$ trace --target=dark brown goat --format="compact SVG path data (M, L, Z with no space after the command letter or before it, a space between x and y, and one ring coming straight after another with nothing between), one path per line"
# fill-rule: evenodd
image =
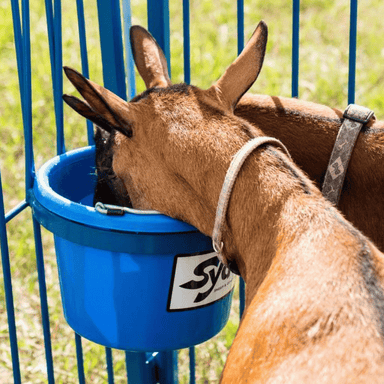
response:
M132 207L131 201L122 181L116 176L112 169L113 153L112 154L113 137L114 133L111 133L96 126L94 138L96 150L96 159L95 157L97 179L93 201L94 206L98 202L103 202L101 203L121 206Z
M287 98L247 94L241 99L236 108L235 114L245 119L263 131L266 135L278 138L285 144L296 164L308 174L318 187L322 185L330 156L339 129L343 121L343 111L310 102ZM355 145L347 171L338 208L342 211L346 218L351 222L373 241L384 252L384 122L372 120L364 126Z
M235 259L246 282L246 310L232 347L221 379L221 383L381 383L384 376L384 255L363 235L342 217L305 175L277 146L264 145L253 152L246 160L236 180L229 203L224 232L224 257L226 261ZM173 217L187 221L207 235L212 235L218 199L227 170L234 155L252 138L263 136L263 132L232 113L236 104L257 78L265 50L267 31L265 24L261 22L242 53L215 84L206 91L189 85L169 85L163 65L152 66L154 57L145 55L135 57L137 65L146 67L145 81L149 89L128 103L67 67L66 74L86 101L65 95L66 102L78 112L113 134L113 172L123 181L135 208L155 209ZM138 26L131 30L136 48L153 43L147 32Z

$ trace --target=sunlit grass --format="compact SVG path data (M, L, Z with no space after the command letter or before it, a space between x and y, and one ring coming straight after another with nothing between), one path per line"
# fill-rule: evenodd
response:
M349 2L342 0L301 0L300 59L300 80L299 97L343 109L347 104L349 24ZM22 382L34 384L46 382L45 360L40 316L40 307L31 219L29 209L8 224L8 230L21 364ZM0 159L6 208L10 209L25 197L24 186L24 158L21 110L10 4L10 0L0 0L0 98ZM191 55L192 83L203 88L209 87L235 58L237 53L236 26L236 1L191 0ZM260 19L264 19L269 27L269 40L264 67L252 91L256 93L291 96L291 0L267 0L261 2L245 1L245 38L248 39ZM55 122L44 1L32 1L31 6L33 125L35 156L37 168L55 154ZM384 3L380 0L367 0L359 3L356 102L374 109L378 118L384 118L384 46L383 27ZM45 269L47 283L56 383L76 383L77 379L74 334L65 322L62 311L56 263L51 234L43 230ZM198 347L196 353L198 383L217 383L238 324L238 292L228 325L218 336ZM81 69L78 39L75 2L63 2L63 64ZM172 78L175 83L183 81L182 9L180 1L170 0L171 24L171 66ZM102 84L102 70L97 21L97 10L94 1L85 0L90 75L93 80ZM83 339L85 373L89 383L106 383L105 349ZM4 301L4 291L1 273L0 282L0 382L11 383L12 371ZM85 123L82 118L65 107L65 133L67 150L86 145ZM115 383L126 382L124 352L114 350ZM133 23L146 26L146 3L139 0L132 0ZM188 383L188 353L184 349L180 354L180 383ZM64 92L73 93L73 87L64 80ZM144 88L143 82L138 78L137 88L140 93Z

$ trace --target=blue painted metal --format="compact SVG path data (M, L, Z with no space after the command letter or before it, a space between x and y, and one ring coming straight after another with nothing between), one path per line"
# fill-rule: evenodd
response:
M183 50L184 72L184 81L186 84L190 84L191 80L190 54L190 7L189 0L183 0Z
M55 43L54 34L54 26L53 9L52 0L45 0L46 14L47 27L48 35L49 48L50 60L51 69L52 81L54 75L56 66L55 65L55 60L54 47Z
M75 333L75 337L76 351L77 360L78 374L79 384L85 384L84 364L82 348L82 344L81 337Z
M32 133L32 100L31 79L30 46L29 11L29 2L25 0L21 2L22 8L23 22L21 26L19 2L16 0L11 0L12 12L15 40L15 44L18 72L19 80L20 96L22 109L23 125L25 141L25 183L26 189L31 188L33 184L34 167Z
M63 73L62 69L63 65L62 60L62 43L61 0L54 0L54 43L55 65L54 80L53 84L54 88L54 102L55 110L56 128L57 154L61 154L65 152L64 133L63 104L62 96L63 94Z
M23 119L25 143L26 143L25 150L25 164L26 184L26 188L32 187L33 183L34 167L33 150L32 127L32 102L31 67L31 58L30 35L29 0L22 0L21 5L22 3L23 47L23 86L22 91L23 93L22 98L24 98L23 105Z
M195 368L196 364L195 353L195 347L191 347L190 349L189 347L189 356L190 362L189 360L190 378L190 384L195 384L196 380L196 372Z
M156 378L159 383L170 384L178 384L178 368L177 351L167 351L165 352L161 352L156 355L156 361L155 368Z
M245 310L245 283L243 279L244 278L239 277L239 296L240 300L239 311L240 320Z
M36 259L36 263L38 275L39 290L42 321L44 340L48 383L51 384L55 383L54 377L54 373L50 329L49 316L46 284L45 275L45 271L43 255L43 250L41 234L41 229L40 225L37 220L33 216L33 225L35 245Z
M76 0L77 12L78 24L79 38L81 58L82 68L82 72L85 77L89 78L89 71L88 58L87 49L86 34L86 30L84 12L84 7L83 0Z
M292 34L292 87L291 91L292 97L299 97L299 40L300 18L300 0L293 0L293 11Z
M154 36L159 45L162 49L164 53L167 60L168 65L169 75L171 77L170 47L170 36L169 13L169 0L147 0L148 18L148 29L150 33Z
M350 24L349 47L349 65L348 88L348 104L355 103L355 98L356 76L356 57L357 35L357 29L358 7L358 0L350 0Z
M12 12L14 23L14 27L15 39L20 39L23 43L15 42L20 86L20 95L22 107L24 133L25 141L25 183L27 192L33 186L34 176L33 142L32 137L32 101L31 78L30 39L29 0L22 0L21 4L22 8L22 27L20 21L20 12L17 0L12 1ZM37 265L40 293L40 298L46 358L48 381L50 384L54 383L52 352L51 344L46 290L45 281L40 228L37 222L33 218L34 236L35 238ZM22 202L8 215L9 219L24 210L26 204Z
M46 14L48 30L48 36L51 64L51 72L53 88L53 92L56 126L56 140L57 154L61 154L65 152L64 133L63 110L63 103L62 98L63 90L62 59L61 13L61 0L54 0L54 4L52 6L52 0L45 0L46 10Z
M104 86L122 98L126 100L127 96L124 67L123 47L122 38L122 31L120 13L120 6L118 0L97 0L100 37L100 41L102 57Z
M237 3L237 47L238 55L241 53L244 47L244 1L242 0L238 0Z
M96 179L94 173L94 165L95 147L84 147L53 158L43 165L37 174L37 181L28 196L28 200L38 218L50 231L57 233L65 239L86 245L96 245L103 249L101 242L96 238L89 244L84 231L81 235L71 234L71 230L66 230L65 225L69 226L73 223L78 223L88 227L90 231L95 231L92 235L102 236L101 231L113 231L128 232L136 234L141 233L160 233L179 234L185 232L192 232L199 233L196 229L188 224L160 214L152 215L136 215L128 214L118 219L112 216L98 214L96 223L94 215L96 211L92 206L92 194ZM109 244L108 247L113 247L113 251L142 252L147 253L151 251L142 246L124 245L124 241L120 244ZM76 184L77 188L71 188L69 184L71 180ZM57 225L55 217L61 217L61 222ZM154 237L153 241L155 245L159 244ZM118 236L112 240L118 241ZM112 242L105 239L106 243ZM66 169L66 172L59 172ZM111 232L110 236L114 236Z
M114 382L113 362L112 350L109 348L105 348L106 354L106 358L108 377L108 384L113 384Z
M241 53L244 47L244 0L238 0L237 3L237 49L238 55ZM239 315L241 319L245 306L245 284L244 280L240 277L239 282L239 297L240 301L239 310Z
M131 21L131 9L129 0L122 0L123 9L123 13L124 37L124 44L126 56L126 71L128 91L128 100L134 97L136 93L136 82L135 77L134 62L132 52L130 45L130 35L129 31L132 24Z
M14 384L21 384L20 366L19 361L18 346L16 328L12 283L11 270L9 256L8 240L7 236L5 215L4 208L3 194L1 178L1 173L0 176L0 236L1 256L5 293L5 297L8 322L8 327L10 342L12 362L14 382Z
M81 58L82 68L82 74L87 78L89 78L89 71L87 50L86 35L83 0L76 0L78 21L79 38ZM94 145L93 129L93 125L91 121L87 120L86 124L87 128L87 136L89 145Z
M26 200L21 201L18 205L11 210L5 215L5 219L6 223L7 223L15 217L20 213L26 208L30 205L26 202Z
M155 360L150 358L153 354L142 352L126 352L126 362L128 381L131 384L139 384L143 383L154 384L156 383Z

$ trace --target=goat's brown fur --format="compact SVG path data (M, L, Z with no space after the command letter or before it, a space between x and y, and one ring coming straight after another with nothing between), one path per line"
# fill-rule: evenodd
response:
M317 104L300 100L273 96L245 94L235 107L235 115L244 118L254 126L262 130L265 135L275 137L282 141L289 151L294 161L316 184L320 188L322 184L334 143L343 120L343 111ZM356 143L350 163L348 167L338 208L344 213L345 217L355 225L378 246L380 250L384 250L384 122L371 120L363 129ZM167 74L166 60L162 51L152 37L141 38L138 31L132 41L135 53L142 55L135 60L140 73L148 87L157 82L163 86L172 85ZM253 72L259 73L263 60L259 60L253 63L256 67ZM246 74L252 73L248 68ZM159 75L163 70L165 74ZM230 87L236 86L237 82Z
M230 199L224 236L224 255L227 260L235 259L246 282L246 310L228 357L221 381L226 384L247 383L380 383L384 373L384 256L329 203L301 170L277 148L267 145L258 149L247 159L238 176ZM100 87L96 87L73 70L66 69L67 76L89 102L79 108L71 96L67 98L72 107L96 122L95 114L101 114L111 128L119 120L124 125L115 132L113 148L113 170L123 182L135 207L155 209L173 217L185 220L207 235L212 234L217 202L225 175L234 154L252 137L263 135L262 131L233 114L233 109L241 96L255 81L262 62L266 40L266 25L261 22L240 57L210 89L202 90L193 86L168 86L164 88L151 88L129 103L112 98ZM145 30L136 26L132 32L137 43L141 40L148 44L151 38ZM158 73L149 68L151 81L155 81ZM247 70L253 73L243 76Z
M235 111L236 115L245 119L263 131L266 135L278 138L286 145L295 163L303 169L316 184L321 187L335 140L343 120L343 111L310 102L287 98L247 94L238 103ZM338 208L344 213L345 217L355 225L377 245L382 252L384 249L384 121L371 120L363 129L358 138L348 168Z

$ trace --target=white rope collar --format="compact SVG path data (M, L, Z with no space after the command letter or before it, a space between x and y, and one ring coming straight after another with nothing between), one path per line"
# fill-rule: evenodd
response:
M224 246L222 239L222 230L224 223L231 193L238 174L246 158L257 148L264 144L272 144L281 148L286 153L289 158L291 158L287 149L279 140L271 137L257 137L246 143L235 155L230 165L225 178L219 198L212 237L214 251L216 251L221 262L226 265L222 253Z

